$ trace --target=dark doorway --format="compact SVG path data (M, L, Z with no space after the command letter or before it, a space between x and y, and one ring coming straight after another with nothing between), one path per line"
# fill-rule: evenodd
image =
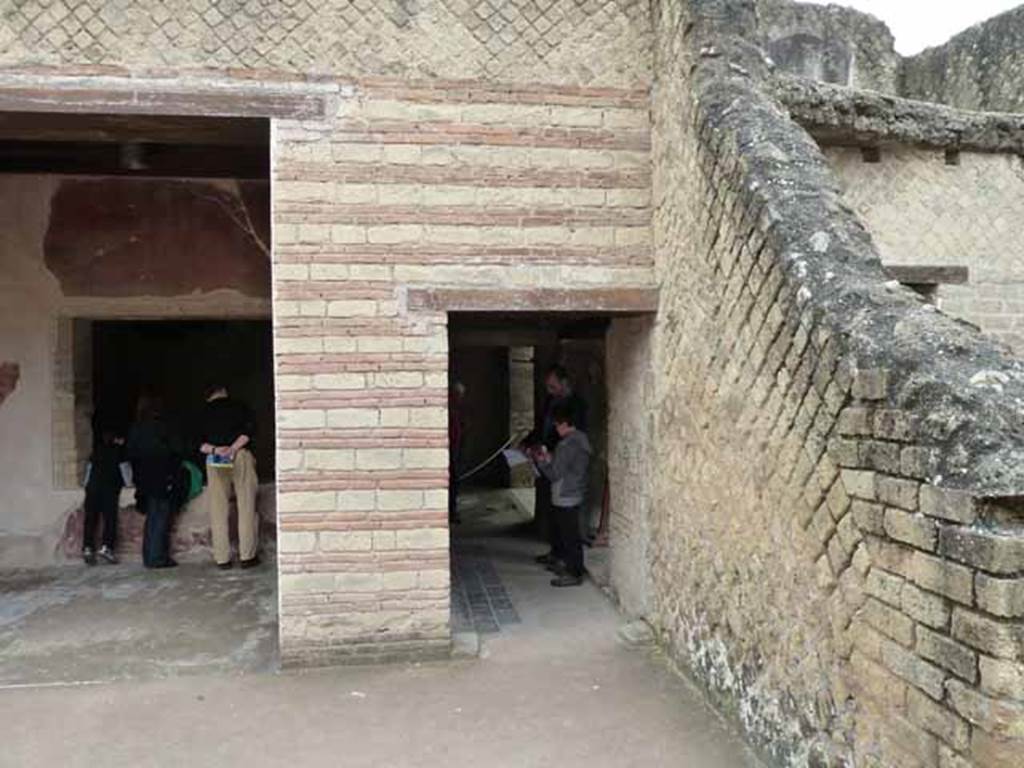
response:
M462 415L464 422L464 436L458 469L465 473L486 461L508 438L509 414L509 359L507 347L463 347L453 350L452 370L454 379L464 388ZM468 487L507 487L509 479L507 465L501 461L491 461L466 480Z
M211 383L224 382L233 395L247 404L256 415L257 433L253 448L262 477L273 477L274 457L274 404L271 323L263 320L232 320L176 321L96 321L93 326L93 406L116 424L126 426L131 423L138 398L144 393L160 395L169 413L188 433L194 422L193 415L203 403L205 390Z

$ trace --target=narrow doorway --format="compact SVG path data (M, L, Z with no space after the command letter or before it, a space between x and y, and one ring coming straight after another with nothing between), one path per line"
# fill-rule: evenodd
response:
M492 635L522 623L521 605L545 600L557 575L535 560L550 550L553 541L550 486L529 462L516 464L521 457L503 452L543 439L549 409L551 379L557 373L585 405L585 421L578 428L586 434L591 450L587 487L578 532L584 543L587 578L581 589L591 589L606 582L608 418L605 367L605 334L610 320L603 316L522 314L454 313L450 316L450 400L452 436L452 476L455 487L452 529L452 631Z

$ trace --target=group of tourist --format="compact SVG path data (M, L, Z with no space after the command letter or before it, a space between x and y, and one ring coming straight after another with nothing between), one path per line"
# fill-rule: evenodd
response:
M144 394L138 402L134 423L126 434L121 434L98 413L94 417L94 449L86 472L82 555L86 564L116 563L119 503L122 488L131 483L135 489L136 509L145 516L142 550L143 564L148 568L168 568L177 565L170 552L171 532L175 515L183 504L202 493L209 512L214 560L219 569L232 568L229 532L230 493L233 487L238 509L238 555L242 569L259 565L256 501L258 483L252 446L255 429L252 413L243 403L231 397L226 386L218 383L208 388L205 402L190 437L166 416L160 397ZM98 551L95 546L97 530L102 520L102 542Z
M565 587L581 585L585 574L583 549L586 503L592 448L586 433L587 408L584 400L572 387L568 373L562 365L553 365L545 374L546 395L541 427L532 431L517 446L533 463L536 470L537 503L535 515L546 521L550 549L535 560L554 573L551 586ZM464 422L464 401L466 388L455 380L449 388L449 524L461 523L457 508L458 469L466 426Z

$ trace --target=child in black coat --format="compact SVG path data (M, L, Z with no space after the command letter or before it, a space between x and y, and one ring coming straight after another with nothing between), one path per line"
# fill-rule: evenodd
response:
M97 563L96 536L98 524L102 519L102 544L98 553L99 558L110 564L117 563L116 551L120 494L124 481L121 468L124 457L124 440L98 413L94 418L93 429L94 441L92 454L88 465L85 492L82 553L84 562L90 566Z

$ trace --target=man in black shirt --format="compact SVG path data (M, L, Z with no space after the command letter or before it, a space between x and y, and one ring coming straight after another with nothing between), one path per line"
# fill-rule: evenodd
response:
M211 517L211 529L214 558L219 568L228 569L232 566L229 532L230 493L233 486L237 502L240 567L248 568L259 564L258 551L259 531L256 503L258 483L254 458L251 448L255 427L251 411L241 402L230 397L226 386L218 384L208 389L206 403L200 417L198 434L200 452L206 456L207 480L206 494Z

